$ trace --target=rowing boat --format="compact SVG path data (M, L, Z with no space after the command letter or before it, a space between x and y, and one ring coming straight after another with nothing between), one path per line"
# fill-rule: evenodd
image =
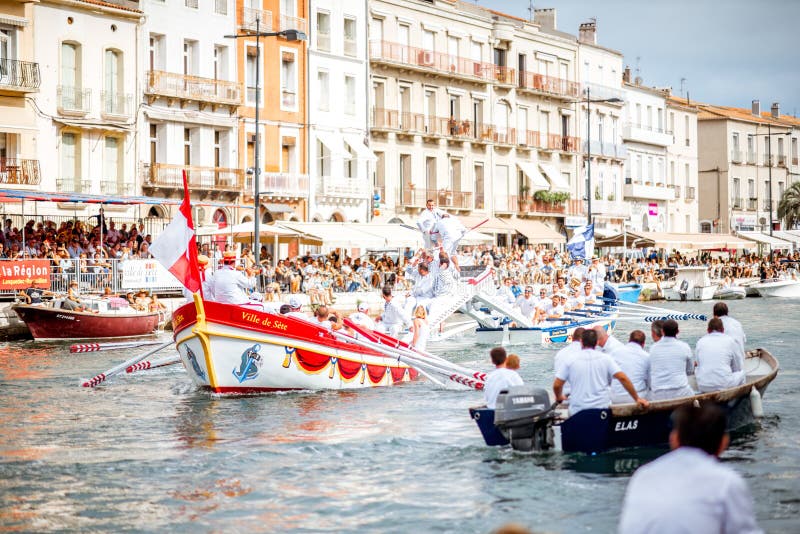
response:
M578 327L589 328L601 325L610 335L616 323L616 314L605 314L595 317L588 317L579 321L572 317L559 321L552 321L545 325L530 327L510 327L508 324L500 327L477 327L476 332L477 343L487 345L505 345L532 344L546 346L558 343L566 343L571 342L573 333Z

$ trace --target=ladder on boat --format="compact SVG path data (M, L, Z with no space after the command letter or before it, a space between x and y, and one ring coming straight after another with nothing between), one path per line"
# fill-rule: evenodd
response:
M434 300L431 305L431 312L428 317L429 328L432 332L436 329L449 317L474 298L477 294L490 288L494 289L494 282L491 268L487 268L478 276L458 281L454 292L449 295L440 297Z
M483 293L476 293L473 298L475 300L485 305L491 310L495 311L507 317L511 320L515 322L517 327L522 327L529 328L534 326L530 318L523 315L519 309L508 303L500 302L496 299Z

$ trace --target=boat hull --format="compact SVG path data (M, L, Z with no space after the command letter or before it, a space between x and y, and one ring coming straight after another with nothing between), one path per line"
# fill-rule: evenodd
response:
M642 290L642 286L639 284L623 284L617 287L617 300L632 303L636 303L639 301Z
M675 287L665 290L664 293L665 299L669 301L701 301L712 300L718 286L716 285L704 286L696 286L688 289L685 296L678 290L677 284Z
M760 283L752 286L759 294L762 297L798 298L800 298L800 281L790 280L780 280L780 281Z
M716 300L730 300L743 299L746 297L747 293L746 289L742 287L731 287L724 289L720 289L715 293L714 298Z
M30 305L16 305L12 307L21 320L26 323L34 339L42 341L51 340L128 338L153 335L157 330L160 319L159 313L124 314L79 312L44 306Z
M398 361L355 345L336 340L327 330L302 320L259 312L232 305L206 302L204 306L205 318L198 322L195 304L180 307L173 316L176 346L184 366L195 385L219 395L256 394L290 390L353 389L392 385L413 380L418 376L417 371Z
M489 328L480 327L476 329L477 344L494 345L505 345L534 344L546 346L553 344L571 342L573 333L578 327L589 328L596 326L602 326L611 334L616 322L614 317L588 320L555 326L524 328L505 327Z

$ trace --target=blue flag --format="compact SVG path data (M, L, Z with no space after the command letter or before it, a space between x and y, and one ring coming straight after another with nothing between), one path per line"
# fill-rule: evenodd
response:
M574 234L567 244L566 247L573 259L587 259L587 254L590 258L594 251L594 225L590 224L575 229Z

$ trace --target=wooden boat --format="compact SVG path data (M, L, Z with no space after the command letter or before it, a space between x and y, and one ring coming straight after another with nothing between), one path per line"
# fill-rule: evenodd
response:
M666 300L681 301L703 301L712 299L717 289L717 285L711 282L707 267L698 266L696 267L682 267L677 269L675 285L671 288L664 290L664 296Z
M328 330L305 320L258 311L234 305L205 301L196 296L197 302L184 305L173 313L174 339L183 364L194 383L199 387L220 395L255 394L286 390L353 389L391 385L416 379L419 373L406 364L360 345L340 340Z
M499 396L497 411L483 407L470 408L471 417L476 421L488 445L510 445L518 450L556 450L593 453L611 449L666 444L671 430L671 414L678 407L687 403L702 403L711 402L723 405L728 411L728 430L735 430L751 423L763 414L761 400L768 386L776 377L779 367L778 361L763 348L748 352L745 362L746 381L743 385L690 397L654 402L647 409L633 404L614 405L608 409L591 409L569 416L564 406L555 408L546 390L529 386L518 386Z
M477 343L481 344L498 345L533 344L547 346L557 343L566 343L571 342L573 333L578 327L589 328L596 326L603 326L605 330L611 333L616 323L616 316L612 314L582 319L571 316L562 321L551 321L548 325L529 327L510 327L506 325L499 327L477 327L476 332Z
M86 311L72 311L61 308L61 298L41 304L16 304L11 307L19 317L28 327L34 339L41 341L81 339L106 339L140 337L155 334L164 319L164 314L159 312L141 312L128 307L113 309L108 306L108 301L100 300L85 300Z

